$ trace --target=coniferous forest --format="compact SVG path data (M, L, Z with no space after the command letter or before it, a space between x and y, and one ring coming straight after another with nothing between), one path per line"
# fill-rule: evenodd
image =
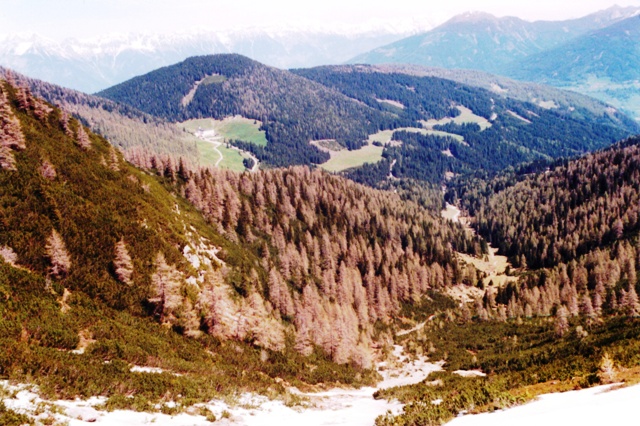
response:
M3 70L0 85L0 314L0 379L35 385L48 399L102 396L104 410L166 411L173 414L198 408L207 419L202 403L253 392L302 408L306 402L297 389L318 391L334 387L374 385L393 364L398 344L412 362L427 357L443 367L417 384L377 390L375 399L396 399L405 404L402 413L381 415L375 424L443 424L462 412L485 412L521 404L540 394L620 381L639 383L640 141L636 124L620 114L544 107L459 82L354 66L279 71L238 55L197 57L138 77L91 97ZM268 143L264 146L246 141L225 141L256 156L242 159L246 172L198 166L200 154L190 135L176 129L175 122L198 118L223 118L236 115L260 121ZM318 167L335 154L311 141L329 141L346 152L374 146L381 150L380 160L332 174ZM0 423L23 424L31 420L0 405ZM369 143L369 136L388 131L390 141ZM135 365L160 369L154 375L134 371ZM474 377L461 377L455 370L476 371ZM447 220L442 212L460 209Z

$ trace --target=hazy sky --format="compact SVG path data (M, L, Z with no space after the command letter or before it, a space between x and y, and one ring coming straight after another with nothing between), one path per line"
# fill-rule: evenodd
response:
M529 20L555 20L579 17L617 4L623 6L640 6L640 0L538 0L534 1L502 0L322 0L318 1L292 0L0 0L0 35L9 35L19 33L35 33L58 40L67 37L87 38L112 33L142 32L149 33L169 33L196 29L229 30L253 27L286 28L327 28L352 29L386 25L399 28L425 29L440 24L454 15L468 11L483 11L499 16L516 16Z

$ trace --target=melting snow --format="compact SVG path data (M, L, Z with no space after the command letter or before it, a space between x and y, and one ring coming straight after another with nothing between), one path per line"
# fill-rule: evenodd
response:
M582 426L619 425L634 424L637 420L637 405L640 400L640 385L609 391L613 385L607 385L576 391L572 391L563 393L542 395L536 400L527 404L509 409L490 413L462 416L451 421L447 426L529 426L569 424Z
M442 369L442 363L429 363L424 356L411 360L405 355L401 346L395 345L393 352L394 361L378 363L383 380L377 387L367 387L359 389L333 389L325 392L311 393L303 393L292 387L289 392L302 396L306 400L302 406L287 407L282 401L270 400L266 397L248 393L241 396L233 407L222 401L212 401L207 404L198 404L188 409L188 412L173 416L160 413L144 413L121 410L106 412L97 410L95 406L105 402L104 398L94 398L84 401L43 401L36 393L36 387L18 386L11 386L5 381L0 384L11 392L15 392L15 398L8 398L4 400L7 407L34 417L39 405L48 404L52 407L40 415L43 419L50 415L60 422L66 422L71 426L79 426L90 422L100 425L127 426L131 425L152 424L162 426L211 425L204 416L198 414L200 409L205 407L219 419L227 418L220 424L246 425L301 424L308 426L335 425L372 425L376 417L390 411L395 414L400 414L403 405L397 401L374 400L373 394L376 390L397 386L418 383L426 378L431 372ZM163 371L157 368L133 366L130 371L158 373Z

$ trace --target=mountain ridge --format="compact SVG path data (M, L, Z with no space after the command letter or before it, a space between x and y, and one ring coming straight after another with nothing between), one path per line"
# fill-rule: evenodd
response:
M6 37L0 41L0 64L27 75L88 93L93 93L154 69L176 63L192 56L219 53L240 53L279 68L307 66L342 62L357 53L401 37L407 33L386 29L381 32L363 31L352 33L319 31L315 32L275 29L216 32L205 30L171 36L167 35L137 33L108 36L85 40L69 39L60 42L34 35Z
M411 63L448 68L476 69L499 74L503 67L513 61L556 46L585 33L611 24L638 12L638 8L618 8L614 7L581 18L563 21L538 21L530 22L514 17L498 17L485 13L471 13L459 15L439 26L425 33L409 37L351 59L347 63Z

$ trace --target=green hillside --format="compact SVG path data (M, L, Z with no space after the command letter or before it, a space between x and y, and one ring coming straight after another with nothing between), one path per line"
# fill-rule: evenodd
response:
M37 384L43 394L54 399L107 395L107 407L152 410L155 402L171 400L185 406L247 389L287 399L286 389L273 380L277 377L299 386L327 382L358 385L372 382L377 375L370 368L379 346L401 308L418 302L431 290L444 288L476 273L474 269L458 263L454 251L480 253L480 242L455 224L446 223L416 204L404 202L398 195L368 188L326 173L299 168L240 174L206 169L193 171L169 158L152 157L150 169L140 170L125 162L117 150L65 113L32 96L27 89L2 82L0 94L0 297L2 352L0 356L0 377ZM147 374L132 372L133 365L160 368L165 373Z
M237 55L214 55L190 59L136 78L104 91L101 95L167 119L177 121L195 118L211 117L220 119L238 114L260 122L268 143L264 146L238 140L231 142L244 150L252 152L260 161L272 166L327 164L328 169L341 171L350 165L355 166L347 175L361 182L376 184L392 176L398 178L414 178L440 184L449 173L459 174L482 169L496 171L511 165L538 159L578 154L606 146L637 131L637 125L621 114L584 107L549 108L510 97L497 96L494 92L449 80L400 72L384 72L365 66L324 67L287 71L273 69ZM363 163L364 153L357 150L367 145L369 138L383 130L397 130L390 139L399 142L385 145L382 155L369 156L375 163ZM342 154L339 148L346 148L353 152ZM475 127L479 119L482 126ZM454 121L460 115L463 120Z
M365 66L336 66L297 70L293 72L338 91L374 109L393 112L399 120L418 122L416 128L401 128L394 131L382 154L385 160L351 172L350 176L357 180L373 184L387 178L390 172L390 164L395 163L390 173L397 178L413 178L436 183L443 182L447 173L464 174L479 170L498 171L514 165L536 160L572 156L604 147L639 130L636 123L619 113L611 113L602 107L598 110L578 105L561 108L546 108L514 97L440 78L412 74L398 70Z
M98 95L129 105L153 115L175 121L206 117L220 119L237 115L262 122L268 144L265 149L253 147L252 151L263 161L275 166L284 166L296 164L318 164L328 160L329 156L308 143L313 140L335 139L345 147L356 149L363 145L370 133L374 133L381 127L389 127L395 117L359 104L341 94L288 72L267 66L238 55L212 55L190 58L178 64L163 68L102 91ZM225 77L211 80L211 76ZM242 148L248 149L251 145Z

